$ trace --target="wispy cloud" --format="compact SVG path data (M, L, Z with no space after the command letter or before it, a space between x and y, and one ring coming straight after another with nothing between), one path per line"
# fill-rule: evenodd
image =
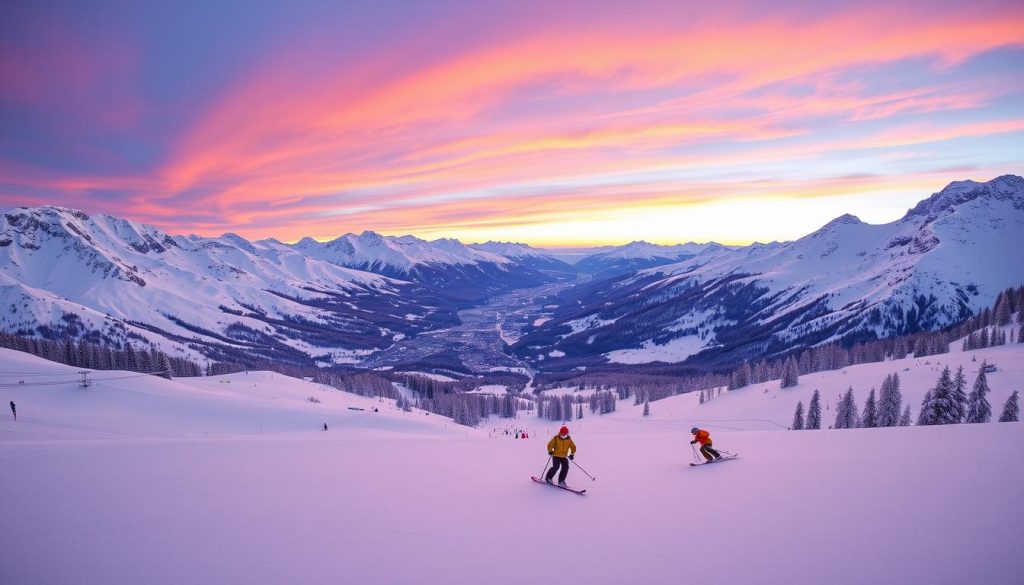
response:
M953 177L937 176L935 160L911 155L924 148L935 158L983 173L1019 171L1022 156L1008 156L1000 141L1024 137L1024 82L1009 69L1024 62L1024 7L1007 1L966 8L956 4L856 5L824 11L812 6L768 14L755 3L718 11L691 5L692 18L680 18L680 3L665 1L628 14L596 11L590 4L585 17L573 27L546 5L522 6L506 20L484 18L468 9L462 29L456 11L427 15L421 24L389 39L386 14L365 14L348 27L374 22L382 32L356 49L343 31L324 26L312 11L299 25L261 30L263 47L236 69L203 71L206 91L186 108L174 100L185 90L160 84L164 68L190 65L152 56L172 31L133 36L130 23L120 18L99 50L75 50L76 44L23 41L17 60L1 59L0 114L16 123L0 144L0 200L11 203L52 201L136 217L175 231L235 231L253 237L326 237L361 229L484 238L528 237L538 243L557 242L569 222L579 227L572 237L586 240L586 221L594 220L589 242L633 239L613 218L655 212L676 216L714 203L756 197L791 206L792 201L835 198L870 215L895 208L876 197L882 191L906 204ZM39 113L41 103L56 111L54 121L79 117L90 121L67 135ZM740 242L758 237L725 222L705 237ZM75 40L103 37L96 23L60 35ZM37 14L21 18L27 26L49 31L48 21ZM806 222L780 226L780 235L799 236ZM107 94L95 84L107 83L116 90ZM179 84L193 78L178 72Z

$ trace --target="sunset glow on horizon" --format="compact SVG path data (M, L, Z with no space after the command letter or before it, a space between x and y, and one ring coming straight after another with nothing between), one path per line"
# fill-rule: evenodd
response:
M6 3L0 10L0 200L4 207L55 204L147 222L170 232L215 236L231 231L251 239L331 239L348 232L524 242L542 246L589 246L643 240L665 244L691 241L739 244L798 238L846 212L872 223L896 220L913 204L952 181L1024 173L1024 5L1018 2L796 3L737 2L721 8L668 0L598 7L593 2L285 2L258 0L233 6L188 2L159 7L100 3Z

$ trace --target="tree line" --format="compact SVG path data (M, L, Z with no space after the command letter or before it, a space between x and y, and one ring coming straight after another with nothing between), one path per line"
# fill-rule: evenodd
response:
M950 344L954 339L964 338L964 349L969 350L1016 342L1024 344L1024 286L1007 289L999 293L992 307L987 307L977 314L945 330L919 333L893 338L860 343L848 348L837 342L817 346L774 359L764 359L752 364L745 361L729 375L729 389L737 389L749 385L779 379L781 388L796 386L801 375L817 372L836 370L852 365L902 359L912 353L915 358L948 353ZM1001 328L1012 324L1015 313L1020 327L1015 339L1012 330L1007 336Z
M955 373L947 366L942 371L934 387L928 390L923 398L916 422L917 426L991 422L992 409L987 397L990 391L987 379L988 366L983 360L969 393L967 389L967 378L961 365ZM876 388L871 388L862 411L858 409L852 385L841 397L837 404L834 422L830 428L836 429L911 426L910 404L902 405L902 396L898 374L894 373L887 376L876 396ZM819 390L815 390L806 412L802 400L796 405L791 430L820 429L822 422ZM1017 422L1019 418L1019 394L1015 390L1004 403L998 422Z

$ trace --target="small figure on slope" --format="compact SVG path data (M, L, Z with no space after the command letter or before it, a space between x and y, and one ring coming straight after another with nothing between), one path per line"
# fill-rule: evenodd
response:
M11 409L14 420L17 421L17 417L16 406L13 400L11 401L10 402L10 409Z
M569 460L572 460L577 449L573 441L569 435L569 431L566 426L562 426L558 435L556 435L548 442L547 449L549 454L552 458L553 465L547 473L545 477L545 481L550 484L555 474L560 469L558 485L564 487L566 486L565 482L569 469Z
M700 442L700 452L708 462L721 459L721 454L712 447L712 441L708 431L694 427L691 431L695 438L689 443L692 445Z

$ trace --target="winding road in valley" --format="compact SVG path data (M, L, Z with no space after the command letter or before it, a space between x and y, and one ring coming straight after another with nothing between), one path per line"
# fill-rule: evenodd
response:
M516 342L524 328L545 315L544 300L578 284L582 280L573 280L520 290L494 297L485 304L460 311L458 315L462 323L454 327L425 333L416 337L398 341L393 346L369 356L362 362L365 367L373 368L400 367L399 364L413 362L430 355L446 351L455 351L463 364L475 373L504 370L526 374L532 380L534 372L529 364L504 352L504 344Z

